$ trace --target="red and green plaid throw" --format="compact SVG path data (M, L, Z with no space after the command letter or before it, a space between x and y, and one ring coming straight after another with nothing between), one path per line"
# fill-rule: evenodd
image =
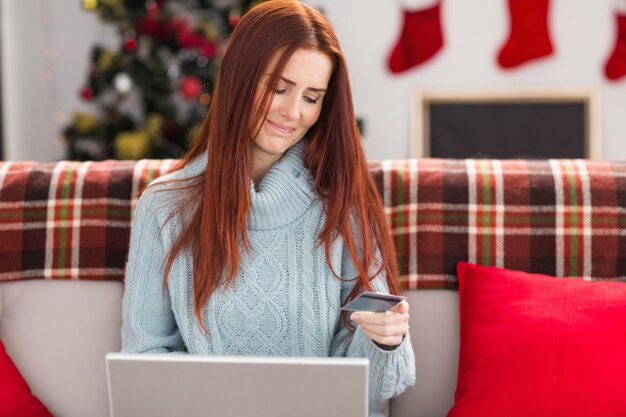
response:
M391 223L397 248L401 278L405 288L456 288L455 266L458 260L558 276L581 276L591 279L625 279L626 271L626 163L579 160L467 160L422 159L373 162L370 168L382 191L385 208Z
M135 193L145 184L168 170L173 164L173 160L143 160L141 161L65 162L54 163L10 162L0 162L0 280L37 279L76 279L123 280L128 247L131 213L136 202Z
M402 282L405 288L456 288L455 264L461 260L559 276L583 276L592 279L626 279L626 163L577 160L455 160L421 159L417 160L372 161L370 168L380 189L396 242ZM123 280L134 197L138 189L174 166L176 161L143 160L139 161L69 162L50 163L18 162L0 162L0 280L37 279L94 279Z

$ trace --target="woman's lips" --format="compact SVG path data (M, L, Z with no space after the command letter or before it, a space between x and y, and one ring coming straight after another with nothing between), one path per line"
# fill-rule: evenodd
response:
M266 120L270 126L271 126L278 131L282 133L288 134L292 133L295 129L291 127L281 125L277 123L273 122L269 120Z

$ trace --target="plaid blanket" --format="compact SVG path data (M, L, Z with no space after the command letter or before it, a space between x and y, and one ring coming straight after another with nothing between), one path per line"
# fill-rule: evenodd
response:
M559 276L582 276L592 279L626 279L626 163L573 160L421 160L371 161L370 169L381 191L396 242L402 282L405 288L456 288L455 263L461 260ZM0 162L0 280L37 279L92 279L123 280L131 217L139 188L170 169L176 162L171 160L144 160L140 161L64 162L46 164L30 162Z
M579 160L460 160L422 159L417 160L383 161L371 163L371 170L382 192L387 215L391 223L397 248L401 278L405 288L457 288L455 265L460 260L481 264L559 276L581 276L591 279L623 279L626 271L626 163Z
M173 165L173 160L143 160L135 161L72 162L65 161L56 163L8 162L0 163L0 280L35 279L76 279L123 280L130 233L130 223L138 189L166 171Z

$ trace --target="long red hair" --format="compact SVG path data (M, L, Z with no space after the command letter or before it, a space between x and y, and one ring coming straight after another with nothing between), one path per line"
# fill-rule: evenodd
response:
M201 326L206 331L201 312L214 292L221 286L233 284L240 263L242 250L252 250L246 228L250 207L250 146L258 128L267 114L282 71L293 52L300 48L316 50L327 54L333 62L333 69L318 121L307 132L308 144L304 152L304 163L312 173L316 191L324 203L326 221L317 241L324 247L329 260L331 243L339 237L343 237L359 276L339 278L356 280L349 301L365 289L372 290L371 279L384 270L391 293L398 293L395 249L378 190L369 172L356 125L347 66L334 31L324 15L312 7L294 0L273 0L257 5L244 15L233 31L220 67L210 107L193 146L175 169L180 169L202 153L209 153L206 171L190 186L192 198L182 202L178 210L194 212L190 223L182 225L182 231L169 253L166 261L164 286L176 256L184 249L190 247L193 255L194 312ZM262 75L271 72L267 87L260 97L255 96ZM268 68L275 55L277 59L274 68Z

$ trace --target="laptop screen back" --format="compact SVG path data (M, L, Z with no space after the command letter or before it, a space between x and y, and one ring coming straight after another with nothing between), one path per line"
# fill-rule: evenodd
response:
M368 391L368 360L364 358L323 358L204 356L172 353L166 354L140 354L110 353L106 356L107 376L111 417L159 416L261 417L297 416L302 417L367 417Z

